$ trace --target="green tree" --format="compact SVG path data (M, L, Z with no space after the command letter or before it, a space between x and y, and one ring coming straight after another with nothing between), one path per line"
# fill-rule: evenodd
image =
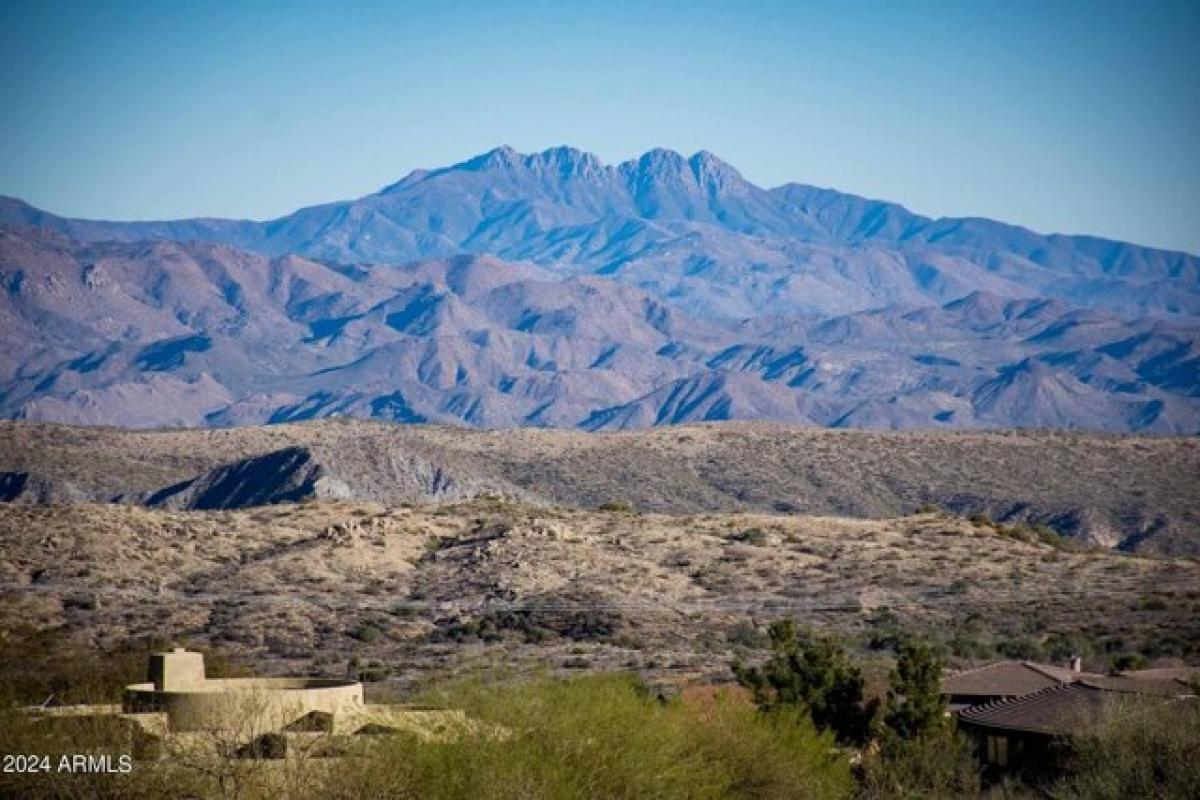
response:
M886 730L903 739L913 739L925 734L939 731L947 726L946 704L940 690L943 665L927 644L910 641L901 646L895 668L891 672L884 721Z
M862 797L869 798L920 797L925 798L964 798L976 796L979 790L979 771L968 740L954 730L947 715L945 702L940 693L942 662L927 643L908 639L899 646L897 663L891 673L882 725L880 747L863 761L860 772Z
M836 640L809 632L799 633L792 619L783 619L772 623L769 629L772 656L760 667L747 667L737 662L732 667L740 683L752 690L760 707L768 711L781 708L799 707L806 711L819 729L832 731L839 740L850 743L861 743L866 740L877 704L863 704L863 676Z

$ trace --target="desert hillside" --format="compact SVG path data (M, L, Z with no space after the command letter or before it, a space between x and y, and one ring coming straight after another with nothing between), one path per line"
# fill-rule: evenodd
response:
M1193 439L1024 431L865 432L751 423L687 426L602 434L536 429L488 431L341 420L233 429L142 431L0 422L0 499L25 503L130 502L168 509L225 509L317 498L367 501L390 504L494 495L545 505L590 508L616 503L644 512L679 514L730 512L825 515L881 520L934 504L961 516L986 515L998 521L1041 524L1080 541L1142 552L1200 554L1200 443Z
M0 504L0 601L8 627L61 628L104 650L157 638L218 647L275 672L334 674L351 666L404 685L487 666L519 670L632 668L663 683L689 679L727 680L730 660L764 646L764 624L785 614L871 647L887 647L902 630L933 636L963 660L1007 656L1060 660L1079 652L1098 665L1118 657L1191 658L1200 639L1200 564L1194 560L1139 557L1077 547L1024 529L974 523L935 512L880 520L750 514L665 515L559 509L492 499L392 508L361 502L304 503L235 511L175 512L115 505L44 508Z

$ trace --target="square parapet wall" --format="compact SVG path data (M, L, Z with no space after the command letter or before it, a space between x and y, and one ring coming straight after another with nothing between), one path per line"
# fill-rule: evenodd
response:
M154 685L155 692L174 692L204 689L206 681L203 653L187 651L183 648L177 648L173 651L154 653L150 655L148 667L148 678Z

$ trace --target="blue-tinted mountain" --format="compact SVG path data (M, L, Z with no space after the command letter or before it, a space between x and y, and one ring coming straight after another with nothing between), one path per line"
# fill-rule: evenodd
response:
M703 150L689 157L659 149L615 166L602 164L595 156L565 146L527 155L502 147L446 168L419 170L367 197L307 208L268 222L201 219L169 222L119 223L63 219L11 199L0 200L0 224L41 227L84 241L192 240L223 243L270 256L296 255L339 264L391 264L468 254L531 262L559 276L598 275L632 285L703 318L735 319L767 315L836 315L895 305L943 304L979 290L1008 299L1043 297L1126 316L1200 316L1200 260L1195 256L1083 236L1046 235L985 219L926 218L894 204L795 183L767 190L746 180L735 168Z
M758 316L735 320L702 314L614 278L477 255L459 255L391 265L348 265L290 254L269 256L211 242L82 242L51 231L20 227L0 230L0 417L145 427L242 425L346 415L409 423L438 423L487 427L544 426L605 430L731 419L762 419L823 426L883 428L1044 427L1192 434L1200 431L1200 348L1195 320L1178 315L1129 317L1052 298L1012 297L977 290L943 303L902 303L830 316Z

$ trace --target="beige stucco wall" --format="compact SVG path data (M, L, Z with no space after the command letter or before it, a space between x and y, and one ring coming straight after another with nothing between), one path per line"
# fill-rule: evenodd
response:
M361 683L326 679L284 678L246 678L238 679L207 680L187 691L156 691L153 682L127 686L123 706L126 712L160 711L167 713L172 732L212 731L239 740L278 730L310 712L319 711L335 715L363 705L363 688Z
M202 654L179 649L151 655L147 682L127 685L122 706L79 706L51 709L28 709L32 713L60 716L121 716L136 722L147 731L188 747L210 750L215 753L228 753L227 745L244 743L265 733L280 732L299 719L315 711L332 716L330 734L351 735L368 726L412 733L425 740L443 740L476 730L462 711L430 709L385 705L364 705L363 684L355 681L313 678L256 678L206 679ZM289 733L293 737L309 734Z
M177 648L173 651L152 653L149 658L148 669L148 680L160 691L181 691L199 688L207 681L202 653L188 651L183 648Z

